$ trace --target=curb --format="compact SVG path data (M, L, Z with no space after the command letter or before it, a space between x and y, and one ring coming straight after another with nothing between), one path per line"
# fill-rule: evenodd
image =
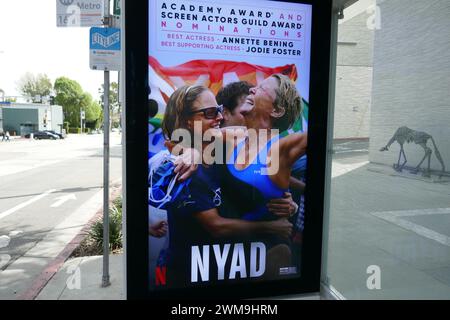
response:
M368 137L348 137L346 138L333 138L332 141L335 142L345 142L358 141L369 142L370 138Z
M82 229L66 246L58 255L54 260L47 264L45 268L26 291L17 298L17 300L34 300L53 277L57 273L72 254L73 252L80 244L84 239L94 223L103 216L103 207L95 213L95 214ZM115 185L111 187L110 202L111 204L121 193L121 185Z

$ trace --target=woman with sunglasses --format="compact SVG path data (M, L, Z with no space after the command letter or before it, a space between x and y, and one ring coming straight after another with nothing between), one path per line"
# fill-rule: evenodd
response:
M257 222L222 217L219 213L222 202L221 190L223 167L217 164L207 165L202 160L182 192L172 201L167 205L169 233L169 252L167 266L167 285L173 287L182 287L194 285L191 281L191 251L193 247L201 247L210 244L221 244L233 242L237 239L243 239L251 235L274 235L284 238L288 238L292 230L292 224L285 218L271 221ZM220 123L222 119L222 107L218 106L214 94L204 86L185 86L176 90L171 96L167 104L162 125L162 128L165 138L174 143L184 142L184 147L195 147L193 142L196 138L201 139L208 130L220 130ZM209 270L209 281L219 281L218 270L217 266L212 266ZM186 146L186 141L180 141L178 133L190 133L190 145ZM203 142L203 149L211 142Z

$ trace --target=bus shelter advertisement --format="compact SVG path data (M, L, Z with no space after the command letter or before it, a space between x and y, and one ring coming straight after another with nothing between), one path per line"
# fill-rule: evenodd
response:
M312 5L275 1L226 0L221 2L149 0L149 108L153 109L149 124L149 171L148 178L149 200L149 290L180 289L297 278L301 277L302 247L305 205L307 135L309 100Z

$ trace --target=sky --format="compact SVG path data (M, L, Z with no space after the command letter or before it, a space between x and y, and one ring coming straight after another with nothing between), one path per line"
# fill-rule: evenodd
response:
M6 96L16 96L20 95L17 85L18 81L26 72L47 74L53 83L56 78L64 76L79 82L84 90L92 94L95 99L99 98L98 90L103 82L103 72L91 70L89 66L89 28L66 28L56 27L56 0L0 0L0 88L4 90ZM117 81L117 72L111 72L111 81Z

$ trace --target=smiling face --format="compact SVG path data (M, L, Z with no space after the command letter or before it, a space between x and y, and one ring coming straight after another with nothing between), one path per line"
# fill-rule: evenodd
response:
M278 87L278 80L272 76L263 81L257 86L250 89L250 92L241 108L241 113L244 117L248 127L257 129L264 128L271 128L272 119L275 115L275 107L274 103L277 96L276 91Z
M193 103L191 110L192 115L189 117L188 123L189 129L193 131L197 135L203 135L207 130L212 129L220 129L220 124L223 118L220 112L212 119L206 118L204 112L195 112L207 108L213 108L217 107L217 103L214 94L209 90L204 90ZM197 125L193 124L197 123Z

